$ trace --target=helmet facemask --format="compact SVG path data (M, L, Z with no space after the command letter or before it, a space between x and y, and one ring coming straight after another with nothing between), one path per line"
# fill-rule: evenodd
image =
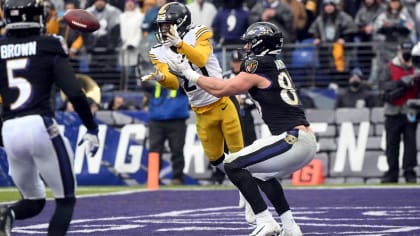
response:
M173 25L173 28L177 31L179 36L182 38L189 29L191 24L191 15L187 7L180 3L176 2L172 2L164 5L160 9L156 20L157 26L156 38L158 42L163 44L167 42L167 35L171 27L169 26Z
M187 16L183 17L185 18L179 19L176 21L180 23L173 22L169 22L165 21L161 22L157 21L158 28L156 34L156 38L158 42L163 44L167 42L167 36L170 32L171 28L177 31L179 36L182 38L185 34L189 28L189 25L186 25L186 20Z

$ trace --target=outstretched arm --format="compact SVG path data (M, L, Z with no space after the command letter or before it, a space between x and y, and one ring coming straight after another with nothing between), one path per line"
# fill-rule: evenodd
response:
M220 78L208 77L200 74L191 69L186 59L181 62L174 60L170 60L168 63L170 68L183 74L185 78L189 80L198 84L198 85L209 93L217 97L228 96L244 93L253 87L263 88L267 88L272 83L267 79L258 75L245 72L242 72L236 76L228 80L224 80Z
M197 78L197 84L209 93L217 97L228 96L245 93L251 88L255 86L257 81L255 77L256 75L243 72L238 75L232 78L225 80L218 78L211 77L201 76Z

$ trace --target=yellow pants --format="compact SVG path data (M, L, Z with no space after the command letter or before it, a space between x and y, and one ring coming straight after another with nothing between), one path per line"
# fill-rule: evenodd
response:
M244 145L240 122L238 112L233 102L227 97L223 97L223 98L205 109L194 109L196 116L196 123L197 133L203 147L204 151L210 162L218 160L224 154L224 142L226 142L229 152L236 152L242 149Z

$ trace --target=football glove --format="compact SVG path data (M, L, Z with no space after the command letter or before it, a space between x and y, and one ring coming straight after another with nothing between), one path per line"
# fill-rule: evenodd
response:
M181 45L182 40L179 35L177 31L177 26L175 25L171 25L169 32L166 34L167 38L167 42L165 44L168 46L180 47Z
M179 59L171 59L167 61L170 68L170 69L181 74L188 80L193 82L197 82L198 79L201 75L193 70L190 65L187 59L177 60Z
M86 156L94 157L97 152L99 148L98 129L94 129L96 130L88 130L84 136L82 138L78 144L78 146L85 145L85 152Z
M158 81L162 80L162 75L160 71L156 69L156 71L152 73L145 75L141 77L141 81L144 82L152 80L154 80Z

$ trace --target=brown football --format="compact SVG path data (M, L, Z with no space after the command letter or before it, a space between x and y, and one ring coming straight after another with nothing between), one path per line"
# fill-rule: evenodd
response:
M99 22L95 16L91 13L83 9L74 9L66 12L64 16L64 19L66 22L72 29L77 30L83 32L93 32L100 28Z

